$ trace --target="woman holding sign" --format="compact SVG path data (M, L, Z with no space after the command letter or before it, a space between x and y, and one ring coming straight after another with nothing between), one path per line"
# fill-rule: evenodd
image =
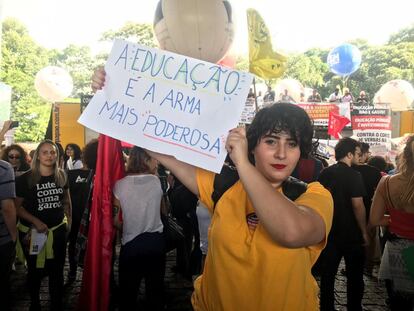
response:
M51 298L51 310L63 310L63 274L66 251L66 235L71 222L71 208L66 173L56 165L59 156L57 147L51 140L45 140L39 144L34 154L30 170L16 179L16 203L17 213L20 219L18 226L19 234L19 244L27 262L28 270L27 278L30 291L31 303L30 310L41 310L39 293L41 282L46 270L49 280L49 291ZM35 243L36 239L40 244ZM43 244L41 241L43 236Z
M212 215L209 237L208 251L203 273L195 282L192 303L195 310L290 310L319 310L317 285L311 274L311 268L324 247L331 226L333 211L333 202L330 193L317 182L307 185L300 196L292 200L287 197L284 185L290 185L289 177L301 157L307 157L312 147L313 126L308 116L304 110L292 104L281 103L259 110L247 133L243 128L232 129L227 137L226 148L240 178L214 202L212 197L215 190L215 174L182 162L170 156L148 151L150 155L158 160L167 168L208 207ZM105 71L99 70L93 75L93 90L101 89L105 79Z

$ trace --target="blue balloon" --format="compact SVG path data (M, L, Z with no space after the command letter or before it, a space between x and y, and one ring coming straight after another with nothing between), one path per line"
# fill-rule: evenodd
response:
M343 44L338 46L331 50L328 55L327 62L329 66L331 71L336 74L342 76L347 76L351 74L356 71L359 67L361 63L361 53L357 47L353 45L349 44Z

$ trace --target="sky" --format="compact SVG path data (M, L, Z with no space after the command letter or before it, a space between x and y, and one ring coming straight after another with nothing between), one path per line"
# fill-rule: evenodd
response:
M282 1L274 0L230 0L234 11L236 32L233 50L237 54L247 54L247 40L246 9L250 7L255 9L261 14L267 25L271 34L273 46L283 52L303 52L310 48L331 48L352 39L360 38L367 39L370 44L384 44L390 35L414 23L414 0L395 0L389 1L367 0L348 0L344 1L324 0L286 0ZM18 19L27 27L32 38L39 44L47 48L55 48L62 49L70 44L90 46L94 53L108 51L109 47L98 43L98 39L104 31L118 29L127 21L142 23L152 23L156 6L159 0L119 0L113 1L101 0L0 0L1 18L14 17Z

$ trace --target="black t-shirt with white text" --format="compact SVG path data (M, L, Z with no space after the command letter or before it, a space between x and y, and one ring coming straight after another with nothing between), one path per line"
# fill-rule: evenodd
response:
M64 207L63 202L65 189L57 185L55 181L54 175L48 176L42 176L38 182L33 187L29 187L29 180L31 176L31 170L16 178L16 196L24 199L22 205L25 209L28 212L44 223L50 228L55 226L61 223L64 217ZM21 218L22 225L30 226L31 224Z

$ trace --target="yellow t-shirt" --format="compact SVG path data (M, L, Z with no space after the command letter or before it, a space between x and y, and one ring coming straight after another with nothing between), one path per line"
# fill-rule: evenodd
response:
M319 213L325 222L326 230L326 237L324 241L317 245L310 247L294 249L290 249L280 246L270 238L259 222L254 230L248 228L246 216L254 212L253 207L240 181L238 181L221 198L215 207L209 231L208 251L203 274L195 281L192 302L195 311L201 310L206 311L276 311L319 310L317 283L311 274L311 268L325 245L327 236L331 228L333 212L333 201L329 192L320 184L316 182L308 185L308 190L296 200L296 204L309 207ZM197 181L200 194L200 199L211 211L213 206L211 195L213 190L214 174L200 169L197 172Z

